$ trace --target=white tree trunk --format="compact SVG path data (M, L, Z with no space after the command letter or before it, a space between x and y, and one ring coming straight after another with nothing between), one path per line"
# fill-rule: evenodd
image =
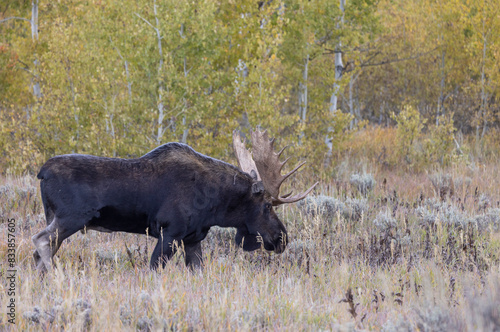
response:
M70 65L68 61L66 68L67 78L70 90L74 116L75 123L76 129L76 142L78 142L79 138L79 127L80 129L79 120L79 114L77 110L76 103L76 95L73 81L70 72Z
M183 98L183 108L182 113L184 114L182 120L182 124L184 128L183 133L181 140L181 143L187 144L187 138L189 133L189 129L187 125L186 124L186 118L185 113L187 110L187 102L185 98ZM187 60L185 56L184 59L184 75L186 79L189 73L190 69L188 71L187 66ZM186 38L184 37L183 36L182 30L184 26L182 23L180 33L182 38Z
M343 72L342 52L341 51L342 45L340 40L339 40L336 47L334 60L335 62L335 81L333 86L333 90L330 101L330 112L334 113L337 110L338 94L340 86L338 84L342 76ZM340 2L341 18L340 23L343 27L344 20L345 6L345 0L339 0ZM337 29L342 28L338 24Z
M165 117L164 106L162 101L163 91L164 89L163 84L163 80L161 79L161 75L163 64L163 57L161 41L161 35L159 27L159 22L157 13L157 9L156 0L155 1L153 6L156 24L156 26L154 26L148 21L135 12L135 14L155 30L157 37L158 46L159 54L158 79L159 84L158 91L158 110L156 141L159 145L163 135L166 129L163 128L163 121Z
M189 129L186 124L186 120L185 116L183 116L182 123L185 128L183 132L182 139L181 138L181 143L187 144L187 139L189 131Z
M133 105L132 104L132 83L130 80L129 69L128 65L128 61L126 60L124 60L124 63L126 74L127 83L129 100L129 106Z
M113 45L113 42L110 36L110 41L113 46L117 52L119 56L124 62L124 64L126 75L127 84L129 101L129 106L133 105L132 104L132 91L131 86L132 88L132 81L131 83L130 78L128 62L122 55L120 51L117 47Z
M32 14L31 23L32 39L33 41L38 40L38 0L34 0L33 2L32 0Z
M341 48L341 42L339 41L336 48L335 55L335 81L333 85L333 92L330 99L330 112L333 113L338 109L338 94L340 86L338 83L342 77L343 66Z
M340 87L339 83L343 73L342 53L341 49L342 45L340 39L339 40L336 47L335 54L335 80L333 86L333 91L330 100L330 113L333 114L337 111L338 107L338 95ZM333 130L331 126L325 138L325 142L328 148L327 157L325 163L328 164L332 155L333 143L329 133ZM339 5L341 13L340 25L337 25L337 29L340 29L344 22L345 4L345 0L338 0L340 1Z
M482 35L483 39L483 51L482 55L481 76L481 116L483 119L483 128L481 136L481 141L486 133L488 123L487 118L488 114L487 113L487 93L485 87L486 82L485 81L485 63L486 59L487 41L488 37L485 28L485 19L483 16L483 31Z
M161 36L159 26L159 22L157 13L157 9L156 0L154 2L154 11L156 23L156 27L155 28L157 36L158 43L159 57L158 78L159 82L158 93L158 120L157 139L156 137L157 144L160 144L163 135L165 131L163 127L163 122L165 115L164 111L164 107L162 99L164 87L163 86L163 81L161 75L163 64L163 57L161 41Z
M352 116L352 119L350 123L350 129L352 130L355 124L357 124L357 113L354 106L354 101L353 94L354 84L360 74L359 73L355 75L354 75L349 82L349 103L348 101L349 107L349 111Z
M105 98L104 102L104 107L106 112L108 116L109 117L105 119L106 127L106 132L111 136L113 143L113 157L116 157L116 138L114 125L113 121L115 109L115 105L116 95L113 95L111 105L111 110L109 110L108 105L107 99Z
M30 21L32 34L32 40L34 44L38 39L38 0L34 0L32 3L32 16ZM37 69L39 62L35 57L34 63L34 67L32 79L33 94L37 101L41 96L41 89L40 84L38 80L38 73Z
M162 99L164 89L163 78L162 80L161 75L163 64L163 55L161 41L161 35L159 26L159 22L157 13L157 9L156 0L154 2L154 13L156 22L156 26L154 26L148 21L135 12L135 14L151 27L154 29L157 35L158 48L159 52L158 80L159 84L158 91L158 111L157 126L156 141L159 145L166 128L163 127L163 121L165 117L164 107ZM172 126L172 128L175 128L175 124L172 119L172 121L169 126Z
M302 80L299 84L299 116L301 124L305 124L307 116L308 96L308 91L307 87L308 75L309 55L307 55L304 63L304 67ZM304 136L304 132L302 130L299 137L299 144L301 144Z

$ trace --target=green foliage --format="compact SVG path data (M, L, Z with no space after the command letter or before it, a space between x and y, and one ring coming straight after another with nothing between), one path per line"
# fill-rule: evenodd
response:
M441 166L449 164L452 159L454 151L454 133L457 129L454 127L453 114L442 118L438 125L431 125L425 126L427 120L422 118L418 110L409 105L405 105L402 111L397 115L393 115L393 119L397 122L396 130L397 146L397 161L404 161L410 166L427 166L438 162ZM425 127L427 132L423 133Z
M405 100L414 100L420 118L397 119L400 142L394 164L403 159L411 166L418 158L427 163L446 163L451 152L453 123L466 132L474 128L480 138L489 138L488 130L498 122L499 60L498 26L494 1L472 2L466 7L462 2L438 3L430 1L381 1L363 0L347 1L343 14L337 1L312 1L294 0L257 3L253 1L221 2L206 0L184 3L172 1L85 1L70 0L62 2L38 2L38 39L32 36L31 25L32 3L23 0L0 8L0 169L13 173L34 172L50 156L71 152L135 158L165 141L183 141L202 152L219 158L232 159L231 132L236 128L248 133L249 128L259 126L267 129L283 143L291 144L290 153L321 168L327 152L325 138L331 138L336 156L345 151L352 119L386 122ZM426 121L435 122L436 117L449 119L447 124L429 127L428 140L415 140ZM341 82L335 82L335 50L341 45L344 67ZM305 120L299 117L299 96L307 86L307 106ZM338 112L329 111L334 82L339 83ZM39 85L40 95L33 93Z
M442 119L438 125L430 126L429 131L429 135L430 137L424 140L424 151L426 160L433 162L437 161L442 165L449 163L451 160L452 154L454 150L454 133L456 129L454 125L452 114L448 117Z
M418 153L415 148L415 143L420 136L426 122L426 119L422 119L419 112L412 105L405 105L402 111L397 115L393 114L393 118L397 123L398 154L400 158L410 164L414 163Z
M150 1L138 3L131 1L72 1L39 3L39 40L32 39L29 20L31 13L29 3L9 9L6 14L22 18L0 25L4 41L0 48L0 80L3 110L0 125L2 132L0 166L13 173L34 172L50 156L66 153L83 153L134 158L166 141L184 141L203 153L230 160L232 153L230 141L232 131L237 128L245 132L257 126L269 129L272 135L289 144L297 141L298 133L306 133L300 145L291 146L290 153L298 157L323 158L326 151L324 140L329 128L333 128L333 139L336 146L346 137L345 132L350 116L341 112L331 115L327 108L334 69L322 54L341 37L354 41L365 32L349 35L349 29L338 30L335 23L339 16L338 2L272 2L259 5L250 0L233 3L218 3L210 0L186 3L181 6L175 1ZM295 96L302 60L307 53L311 55L307 122L300 121ZM358 3L348 12L347 25L363 25L357 10L372 13L375 6ZM41 98L36 97L31 90L37 82L41 88Z

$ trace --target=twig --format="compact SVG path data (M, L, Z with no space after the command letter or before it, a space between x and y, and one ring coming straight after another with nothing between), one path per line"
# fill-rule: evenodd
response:
M8 18L7 18L0 20L0 24L1 23L11 20L15 19L22 20L26 21L31 22L31 20L25 18L19 17L10 17Z
M126 243L124 241L125 248L126 246L126 251L130 261L133 268L135 269L135 264L133 256Z

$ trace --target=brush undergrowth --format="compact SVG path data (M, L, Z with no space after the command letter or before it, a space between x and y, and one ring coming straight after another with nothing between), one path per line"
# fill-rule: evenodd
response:
M500 329L500 192L497 182L499 165L493 164L477 168L455 166L438 173L398 173L375 167L369 175L369 188L352 179L361 172L346 171L357 167L347 161L336 177L324 182L301 204L279 208L278 213L286 225L291 238L285 253L278 255L261 250L247 254L233 244L234 230L214 228L203 243L205 265L203 270L190 271L185 267L181 256L177 255L163 270L152 272L147 265L155 242L146 236L126 234L78 233L66 240L57 254L57 269L43 277L33 267L31 236L46 226L35 177L0 177L0 211L2 220L0 248L1 274L6 274L6 218L15 218L17 223L17 312L16 325L9 324L5 315L6 289L3 285L0 293L1 301L0 330L39 331L153 331L282 330L286 331L311 330L353 331L358 330L403 331L423 331L446 330L487 331ZM303 182L313 182L304 176Z

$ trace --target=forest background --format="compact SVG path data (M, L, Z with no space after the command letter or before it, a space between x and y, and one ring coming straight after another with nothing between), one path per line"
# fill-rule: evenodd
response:
M307 1L191 1L181 4L177 1L108 1L96 0L32 1L0 1L0 170L9 174L35 173L48 157L65 153L80 153L122 157L136 157L165 142L181 141L208 155L227 160L232 160L231 133L235 128L246 132L257 125L269 130L281 142L293 142L288 153L310 160L311 169L331 173L332 159L347 154L363 156L388 167L399 165L413 169L477 158L497 157L499 110L500 7L494 0L406 1L399 0Z

